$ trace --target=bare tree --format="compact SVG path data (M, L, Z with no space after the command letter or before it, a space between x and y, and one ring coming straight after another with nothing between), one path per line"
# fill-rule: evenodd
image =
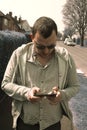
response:
M81 46L84 46L84 39L85 33L87 30L87 0L70 0L72 1L68 0L67 1L62 11L63 11L63 15L64 23L65 25L71 28L75 31L78 31L79 34L81 39L81 44L80 42Z
M73 33L74 35L74 30L73 29L69 27L65 27L64 31L63 32L66 38L68 36L72 37Z

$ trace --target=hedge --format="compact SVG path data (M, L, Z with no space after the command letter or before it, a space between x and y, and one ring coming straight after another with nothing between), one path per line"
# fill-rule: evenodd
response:
M23 44L27 44L27 43L32 40L28 37L28 32L27 34L19 33L21 32L7 31L0 31L0 87L1 85L1 84L5 70L8 62L13 51L17 48ZM5 94L1 89L1 86L0 89L0 128L3 130L12 130L12 123L11 108L11 103L12 99Z

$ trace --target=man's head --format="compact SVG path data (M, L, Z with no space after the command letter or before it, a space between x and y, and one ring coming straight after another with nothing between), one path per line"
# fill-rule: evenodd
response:
M55 31L55 32L57 36L57 25L56 24L51 18L47 17L39 17L41 18L37 19L33 26L32 31L32 35L35 36L35 35L38 31L40 35L44 37L42 38L46 38L50 36L53 30Z
M43 57L45 57L50 56L50 55L53 51L55 47L55 45L57 38L57 26L56 24L51 18L47 17L39 17L41 18L37 19L32 29L32 41L34 42L35 50L37 53Z

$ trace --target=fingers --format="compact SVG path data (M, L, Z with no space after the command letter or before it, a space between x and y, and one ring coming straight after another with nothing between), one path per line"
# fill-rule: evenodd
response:
M34 96L35 93L40 92L40 89L37 87L33 87L28 93L28 98L27 99L32 102L40 101L42 99L39 97Z
M35 93L40 92L40 88L36 87L33 87L31 90L31 96L34 96Z
M52 92L56 93L58 91L58 87L56 85L54 88L53 86Z
M56 87L53 87L52 92L56 94L56 97L48 97L48 101L49 100L51 105L55 105L59 103L57 102L60 102L61 98L61 94L58 88L59 87L54 86Z

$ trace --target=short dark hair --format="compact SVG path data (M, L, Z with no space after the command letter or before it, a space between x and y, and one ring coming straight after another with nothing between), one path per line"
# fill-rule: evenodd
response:
M33 26L32 31L32 35L35 36L36 32L38 32L45 38L49 37L54 29L55 33L56 31L56 36L57 34L57 26L53 19L52 19L48 17L39 17L41 18L37 19Z

